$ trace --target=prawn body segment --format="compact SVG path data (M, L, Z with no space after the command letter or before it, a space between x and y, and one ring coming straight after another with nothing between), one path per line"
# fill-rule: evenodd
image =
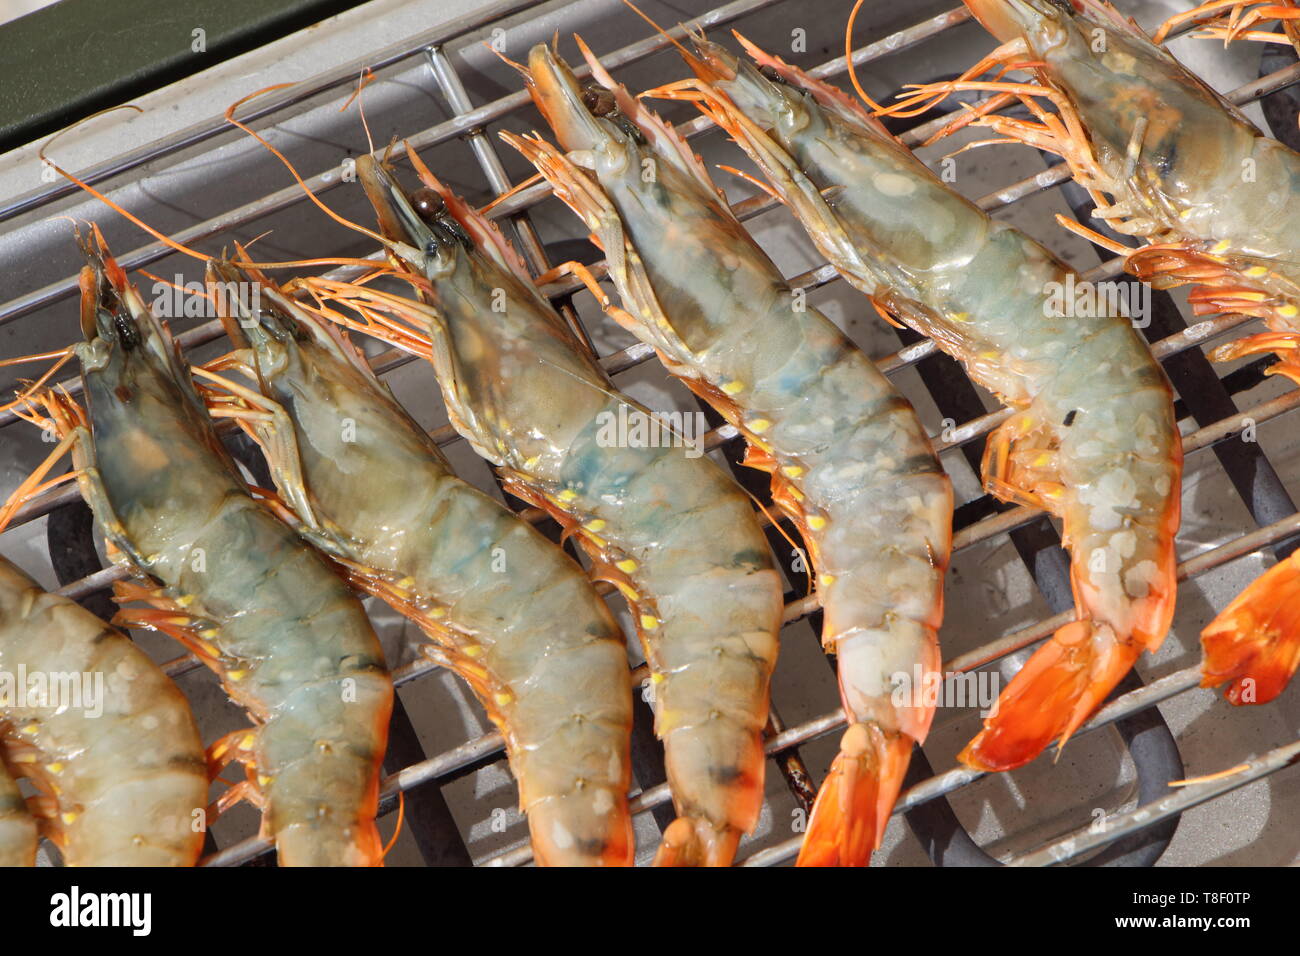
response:
M130 640L70 600L45 592L17 568L0 558L0 673L65 675L83 684L71 699L17 700L0 710L0 750L11 767L34 783L39 794L30 801L44 834L56 844L69 866L193 866L203 844L208 777L199 733L185 698L170 680ZM0 865L32 865L36 835L31 818L23 822L21 797L4 785L7 775L0 776Z

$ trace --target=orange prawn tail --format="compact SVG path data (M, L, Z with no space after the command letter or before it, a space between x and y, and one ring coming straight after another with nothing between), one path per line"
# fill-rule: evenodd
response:
M1203 653L1201 687L1212 687L1229 682L1224 695L1234 705L1266 703L1281 694L1300 663L1300 553L1296 553L1276 565L1246 588L1201 634Z
M706 820L682 816L675 819L664 832L662 840L653 862L654 867L725 867L731 865L742 833L731 827L716 828Z
M822 866L867 866L873 851L879 846L906 773L914 741L906 734L886 732L875 723L853 723L841 738L840 750L815 800L808 827L796 865L801 867Z
M982 731L965 747L958 759L969 767L985 771L1007 771L1031 762L1058 736L1062 745L1086 721L1130 669L1145 648L1140 641L1122 639L1107 625L1088 619L1071 622L1057 631L1028 661L1001 694Z

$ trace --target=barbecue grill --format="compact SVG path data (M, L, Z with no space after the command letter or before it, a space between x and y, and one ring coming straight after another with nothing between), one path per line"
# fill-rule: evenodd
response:
M1144 660L1068 745L1011 774L987 775L956 766L953 756L979 727L977 706L941 706L923 753L916 755L877 863L961 865L1288 864L1300 858L1300 775L1286 769L1300 760L1300 695L1294 687L1268 706L1235 708L1199 685L1199 630L1249 581L1300 544L1300 515L1286 487L1300 479L1300 444L1291 435L1300 392L1265 378L1267 359L1213 367L1203 351L1251 321L1239 315L1193 318L1181 294L1154 293L1144 331L1175 385L1187 459L1178 616L1162 650ZM51 157L157 228L208 253L256 238L261 259L377 255L364 239L325 218L273 157L221 118L226 105L262 86L296 81L243 106L239 114L286 153L321 200L360 224L371 220L349 164L368 144L357 108L342 111L364 66L376 74L362 96L370 134L401 158L409 144L451 186L481 206L533 172L495 136L497 129L545 130L514 75L486 46L518 58L559 29L566 58L578 62L568 34L579 30L615 76L637 91L686 74L667 42L615 0L477 3L442 0L374 0L332 19L137 99L144 111L96 117L53 144ZM985 436L1008 415L925 339L881 324L866 300L842 283L775 201L740 179L717 173L737 210L789 277L878 361L926 421L957 490L958 506L943 644L946 672L981 674L1004 685L1032 648L1071 617L1068 564L1052 522L1034 510L1001 505L982 492L976 474ZM500 740L465 687L412 650L419 637L394 612L368 601L400 688L381 803L385 833L393 832L400 793L406 821L389 863L524 865L532 858ZM33 144L0 157L0 353L14 355L58 348L76 336L76 252L67 218L94 220L147 295L155 276L200 280L200 268L45 169ZM787 574L786 626L774 685L767 798L758 830L741 844L739 863L757 866L792 862L812 796L830 764L843 721L833 675L816 640L820 620L789 541L773 528L772 542ZM1047 244L1091 280L1124 280L1117 262L1056 225L1054 212L1086 219L1091 205L1057 160L1020 147L991 147L954 157L955 188ZM942 0L860 14L852 57L869 92L876 96L961 71L994 45L961 6ZM688 20L721 39L731 26L824 79L847 86L843 48L844 0L737 0L723 5L647 2L642 7L665 26ZM49 586L110 615L105 589L123 573L103 564L75 486L63 486L28 504L0 540L0 549ZM1294 143L1298 65L1289 53L1182 38L1172 48L1213 85ZM544 289L578 323L621 388L655 409L699 410L690 397L571 280ZM535 183L492 208L537 274L570 257L600 266L575 217ZM499 494L488 469L451 430L427 364L369 342L369 358L468 480ZM673 812L648 704L639 700L633 746L638 860L646 861ZM156 634L134 635L187 692L209 740L243 720L199 663ZM213 825L206 865L265 863L273 856L250 809L235 809ZM7 494L48 451L38 431L0 412L0 490ZM709 163L743 164L743 156L710 123L679 104L662 105ZM741 443L735 430L713 418L707 446L760 498L767 479L737 466ZM228 348L217 322L176 317L172 325L196 362ZM1150 29L1181 5L1148 0L1118 5ZM944 120L928 115L901 135L913 147ZM976 132L919 152L934 165ZM1239 767L1236 773L1185 786L1170 782ZM258 459L231 436L232 445L255 477ZM0 368L0 387L32 372Z

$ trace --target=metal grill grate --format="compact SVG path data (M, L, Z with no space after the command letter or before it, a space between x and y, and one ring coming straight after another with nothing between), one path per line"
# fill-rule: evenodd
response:
M528 105L521 90L474 107L445 45L532 6L524 2L505 2L358 62L383 67L424 57L432 86L451 108L452 118L409 136L416 150L464 137L492 193L500 195L512 186L487 128ZM1251 423L1263 423L1300 407L1300 391L1292 391L1249 408L1205 420L1187 393L1180 410L1197 425L1183 437L1187 454L1214 448L1229 475L1245 466L1274 477L1272 483L1256 481L1243 496L1262 526L1187 559L1178 569L1185 581L1251 552L1272 547L1281 555L1300 532L1300 518L1260 450L1245 465L1219 444ZM1059 863L1154 828L1190 808L1300 760L1300 740L1249 760L1247 770L1223 779L1185 787L1110 818L1103 831L1084 828L1011 860L1020 866ZM1253 382L1248 371L1238 384L1211 372L1198 346L1249 320L1239 315L1218 316L1186 326L1176 317L1151 346L1161 362L1182 361L1205 381L1207 373L1231 410L1231 395ZM397 794L448 778L502 752L501 736L491 732L399 769L384 782L382 813L395 808ZM805 808L807 784L797 748L844 726L843 712L836 706L820 716L786 728L775 714L766 750ZM93 184L139 173L148 165L162 164L229 128L215 120L105 162L83 176ZM1086 733L1133 717L1199 684L1197 667L1189 667L1117 695L1079 732ZM299 187L290 186L174 233L187 244L217 236L303 201ZM945 662L945 672L969 671L1031 646L1071 619L1070 611L1057 606L1060 612ZM955 530L954 551L1047 522L1040 512L1022 506L1000 509L985 499L973 520ZM857 49L852 57L858 66L925 42L970 18L961 6ZM493 208L493 217L512 221L529 264L537 273L545 269L545 251L529 219L529 210L550 195L545 184L536 184ZM311 97L337 89L340 101L357 74L356 63L323 74L258 105L251 118L275 119ZM959 767L910 782L895 811L903 814L950 794L984 775ZM0 304L0 327L76 295L75 275ZM980 207L990 212L1067 182L1066 166L1058 165L978 199ZM970 447L1008 417L1006 409L970 417L934 440L938 451ZM708 31L778 4L779 0L738 0L692 18L694 24ZM62 182L0 205L0 221L37 211L75 190ZM1232 91L1228 98L1243 104L1300 81L1299 63ZM613 73L666 47L667 40L654 35L601 56ZM930 341L908 343L877 361L883 372L894 373L923 361L937 352ZM251 837L208 856L207 865L240 865L268 852L268 844ZM15 520L16 527L77 499L76 487L63 487L27 504ZM651 348L637 344L601 357L604 367L615 376L651 359ZM125 574L110 567L63 587L61 593L76 598L92 594ZM797 852L800 835L747 856L744 865L769 865L789 861ZM146 267L170 254L162 243L149 243L118 257L128 270ZM633 798L633 812L646 813L671 801L666 783L645 788ZM210 321L179 334L180 343L189 349L220 338L218 322ZM793 277L792 285L810 291L838 279L828 264ZM817 613L816 598L793 596L786 608L786 624ZM439 668L422 660L395 670L398 685L418 680ZM762 195L736 204L741 219L750 219L776 206ZM386 373L414 359L392 349L373 357L376 370ZM516 865L532 858L527 844L490 859L494 865ZM305 181L319 195L340 184L341 177L326 171ZM812 69L814 76L835 79L847 71L843 56ZM567 279L545 289L554 301L566 302L580 287ZM724 424L708 434L708 448L723 447L739 436ZM182 656L164 666L175 677L201 666L192 656ZM1121 275L1116 259L1083 274L1096 281ZM913 146L944 120L941 116L902 135ZM712 125L701 116L678 127L690 138ZM433 432L441 445L458 439L449 426ZM1059 587L1035 569L1044 596ZM0 412L0 429L14 424L16 415ZM951 395L933 395L940 409L955 402ZM65 383L74 394L80 387L75 378ZM356 275L357 269L341 269L334 275Z

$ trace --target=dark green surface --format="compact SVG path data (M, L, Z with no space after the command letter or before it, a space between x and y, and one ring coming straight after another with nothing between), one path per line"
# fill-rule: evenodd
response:
M65 0L0 27L0 152L44 136L97 111L202 70L228 58L360 4L363 0ZM206 30L206 53L192 53L193 29Z

